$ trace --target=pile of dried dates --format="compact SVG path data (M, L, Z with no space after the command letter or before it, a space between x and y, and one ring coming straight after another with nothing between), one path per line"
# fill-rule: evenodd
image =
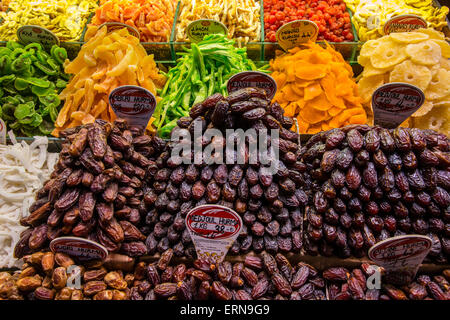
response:
M155 155L159 155L167 145L161 138L146 136L140 128L128 127L124 120L118 120L113 124L97 119L94 123L67 130L62 134L65 138L59 158L51 177L37 193L37 200L30 206L30 215L22 219L20 224L31 227L24 231L15 249L15 256L19 258L29 253L48 248L49 242L58 237L71 235L90 239L100 243L111 252L121 252L130 256L141 256L147 252L144 242L146 237L139 228L148 210L143 200L144 196L143 189L145 184L152 179L152 173L157 167L156 162L152 160Z
M429 236L433 242L428 258L441 263L448 262L450 253L450 142L446 136L430 130L399 128L392 130L362 125L356 125L320 133L312 137L302 151L303 160L307 167L306 176L310 176L312 196L306 210L306 217L304 245L306 252L313 255L320 254L325 256L338 255L342 257L356 256L361 257L376 243L393 236L408 234L417 234Z
M147 215L145 221L152 232L146 241L148 253L152 254L173 248L175 256L195 257L195 251L188 231L185 227L185 216L192 209L203 204L216 204L231 208L241 215L245 226L230 250L230 254L241 254L251 251L260 252L265 250L271 253L282 252L300 252L302 244L303 209L308 200L307 195L302 189L305 183L303 176L306 167L300 160L299 135L289 129L293 124L292 119L285 117L283 109L276 103L271 103L264 90L255 88L246 88L234 92L225 98L220 94L214 94L201 103L191 107L190 117L180 118L171 134L183 131L188 132L193 136L195 127L200 128L201 134L196 140L192 138L186 145L193 151L195 145L200 145L204 148L211 145L223 148L224 164L208 164L204 158L196 163L194 152L189 151L187 158L191 161L180 163L174 160L172 153L174 147L182 142L172 141L167 151L162 153L156 161L160 169L153 176L153 185L148 184L144 191L144 202L154 207ZM254 129L256 134L263 130L268 129L268 142L279 149L279 159L274 166L276 172L273 176L259 160L252 163L248 145L258 143L247 136L243 149L227 148L229 141L225 138L227 129ZM206 129L218 129L224 136L208 136ZM279 139L271 140L270 129L279 129ZM239 154L243 155L244 163L236 164ZM225 164L225 159L232 159L231 164Z
M279 253L274 257L266 252L262 252L260 257L247 255L244 262L233 263L226 261L216 264L201 260L195 260L193 266L189 268L183 264L172 266L170 262L173 255L173 250L169 249L161 255L160 259L155 263L147 264L143 262L138 263L134 275L135 281L130 293L131 300L158 300L162 299L175 300L275 300L325 300L325 282L317 270L307 264L301 263L294 267L289 262L286 257Z
M399 287L381 281L381 289L373 288L369 290L367 280L376 270L371 268L368 264L363 263L360 268L353 269L351 272L347 269L342 267L329 268L323 272L323 277L327 280L329 299L332 300L450 300L450 286L449 282L450 276L450 270L448 269L443 271L442 275L435 275L431 277L428 275L420 275L413 282L408 285Z
M99 265L87 266L82 267L75 265L75 261L67 255L60 253L44 252L40 251L24 257L24 263L21 271L13 274L5 272L0 273L0 300L108 300L129 300L129 286L133 285L130 279L131 274L124 277L122 270L109 271L103 266Z

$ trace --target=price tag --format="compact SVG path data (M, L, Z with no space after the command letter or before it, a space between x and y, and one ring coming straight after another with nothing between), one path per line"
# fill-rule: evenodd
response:
M371 247L368 254L370 259L378 265L382 266L386 271L385 280L396 285L405 285L411 282L414 278L420 265L431 249L432 241L429 237L420 235L404 235L390 238L380 242Z
M104 260L108 254L108 250L103 246L96 242L87 239L76 237L60 237L51 241L50 246L51 251L55 253L59 252L64 253L77 258L81 261L96 260Z
M39 26L31 25L27 25L20 27L17 31L17 36L20 42L24 44L34 43L36 42L41 44L45 47L49 48L56 44L59 45L60 43L59 39L54 33L47 29Z
M218 262L223 261L229 249L239 235L243 225L241 217L233 210L223 206L215 205L202 205L191 210L186 216L186 225L190 234L196 249L198 258L201 258Z
M425 96L422 90L410 84L404 83L388 83L376 89L372 96L372 106L374 114L374 119L375 125L379 125L385 128L391 129L395 128L421 107L425 100Z
M406 15L401 15L393 17L386 22L383 29L385 35L395 32L407 32L414 31L420 28L427 28L427 22L421 17L416 15L410 14L404 14Z
M218 21L210 19L200 19L190 23L187 27L186 32L187 32L187 36L191 42L198 42L203 40L204 36L211 34L224 34L224 35L228 34L228 30L226 26L222 23Z
M6 145L6 125L2 119L0 117L0 143Z
M266 90L268 98L271 100L274 96L277 90L277 85L274 79L269 75L265 73L257 71L246 71L235 74L228 81L227 85L227 89L228 93L244 88L251 87L256 87L261 88Z
M116 87L109 95L109 103L117 116L126 120L128 124L137 126L146 127L156 107L156 100L153 94L145 88L131 85Z
M295 20L281 26L276 33L276 38L279 45L285 50L287 50L297 46L310 40L315 41L318 35L318 26L314 22L307 20Z
M107 27L107 31L110 32L120 29L125 28L127 28L129 33L133 36L139 39L140 39L140 35L139 31L135 28L129 25L123 23L115 22L105 22L99 26L99 29L105 26Z

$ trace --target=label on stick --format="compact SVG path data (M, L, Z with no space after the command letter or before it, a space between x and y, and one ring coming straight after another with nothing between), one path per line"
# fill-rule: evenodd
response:
M279 45L285 50L287 50L297 46L310 40L315 41L318 35L318 26L314 22L307 20L295 20L281 26L276 33L276 38Z
M98 243L87 239L76 237L60 237L51 241L50 246L51 251L55 253L64 253L77 258L82 261L95 260L103 260L108 256L108 251L105 247Z
M133 125L142 127L146 127L156 107L156 100L153 94L148 90L141 87L130 85L116 87L109 95L109 102L117 117L125 119L129 125Z
M257 71L244 71L236 74L231 77L228 81L227 85L227 89L228 93L244 88L251 87L255 87L265 89L268 99L272 100L277 90L277 85L274 79L269 75L265 73Z
M187 36L191 42L198 42L203 40L204 36L211 34L224 34L224 35L228 34L228 30L226 26L222 23L218 21L211 19L200 19L190 23L187 27L186 32L187 32Z
M223 206L217 205L202 205L191 210L186 216L186 225L195 246L198 258L202 258L209 261L219 262L223 261L229 249L239 235L243 225L241 217L233 210Z
M380 242L371 247L368 254L370 259L378 265L383 267L386 271L385 280L390 283L398 285L405 285L411 282L414 278L420 265L431 249L432 241L429 237L421 235L404 235L390 238Z
M20 42L24 44L35 43L40 43L45 47L49 48L56 44L56 46L60 44L59 38L55 34L49 30L40 26L30 25L26 25L21 27L17 30L17 36Z
M405 83L388 83L376 89L372 96L372 106L374 114L374 123L385 128L392 129L397 127L422 106L425 100L424 93L418 87Z
M416 15L410 14L404 14L406 15L401 15L393 17L386 22L383 29L385 35L395 32L407 32L414 31L420 28L427 28L427 22L421 17Z
M99 29L105 26L107 27L107 31L110 32L120 29L125 28L127 28L128 32L133 36L134 36L139 39L140 39L140 35L139 31L135 28L129 25L123 23L117 22L105 22L98 27Z

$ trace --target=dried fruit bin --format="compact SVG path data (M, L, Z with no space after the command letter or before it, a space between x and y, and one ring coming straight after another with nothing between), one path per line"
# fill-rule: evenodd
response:
M354 25L350 21L354 40L355 41L347 42L327 42L335 48L335 50L341 53L346 61L353 62L357 61L355 55L359 40ZM264 7L262 11L261 18L262 30L263 34L261 39L263 39L262 44L262 56L261 60L269 61L271 59L275 58L277 50L283 50L276 42L270 42L265 40L264 17ZM352 19L352 15L351 11L347 8L346 12L348 12L350 16L350 20ZM323 43L322 41L318 41L318 43ZM264 1L265 0L261 0L263 5Z

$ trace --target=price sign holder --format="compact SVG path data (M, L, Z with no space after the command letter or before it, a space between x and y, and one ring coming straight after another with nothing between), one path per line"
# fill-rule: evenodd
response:
M185 220L187 228L190 234L196 249L198 258L204 259L210 261L219 262L223 261L229 249L240 234L243 224L241 217L233 210L223 206L217 205L202 205L190 210L186 216Z
M383 29L385 35L395 32L409 32L414 31L420 28L427 28L427 22L421 17L416 15L410 14L404 14L406 15L401 15L393 17L386 22Z
M41 44L47 48L51 48L54 44L59 45L60 41L58 37L54 33L47 29L40 26L32 25L27 25L20 27L17 31L17 36L20 42L24 44L34 43L36 42Z
M153 94L148 90L139 86L128 85L115 88L109 95L109 102L117 117L125 119L129 125L133 125L142 127L146 127L156 107L156 100Z
M51 241L50 246L51 251L55 253L64 253L74 257L81 261L98 260L105 260L108 255L108 251L105 247L98 243L87 239L76 237L60 237Z
M318 28L317 24L312 21L306 20L295 20L281 26L276 33L276 38L279 45L285 50L287 50L309 41L316 41L318 34Z
M383 267L386 272L385 277L385 281L397 285L405 285L410 283L414 278L417 273L419 267L422 262L431 249L432 241L429 237L421 235L404 235L390 238L380 242L371 247L368 254L369 258L378 265Z
M129 25L123 23L117 22L105 22L98 27L99 29L105 26L107 27L107 31L110 32L120 29L125 28L127 28L128 32L133 36L139 39L140 39L140 32L135 28Z
M203 40L204 36L211 34L224 34L224 35L228 34L228 30L226 26L222 23L218 21L211 19L201 19L194 21L189 24L186 29L187 36L191 42L199 42Z
M374 114L374 121L375 125L379 125L385 128L392 129L397 127L422 106L425 100L425 96L421 89L413 85L406 83L388 83L377 88L372 96L372 106Z
M234 75L228 80L227 85L227 89L228 93L244 88L251 87L256 87L264 89L267 93L268 100L272 100L277 90L277 85L274 79L269 75L265 73L257 71L243 71L245 72L240 72Z

